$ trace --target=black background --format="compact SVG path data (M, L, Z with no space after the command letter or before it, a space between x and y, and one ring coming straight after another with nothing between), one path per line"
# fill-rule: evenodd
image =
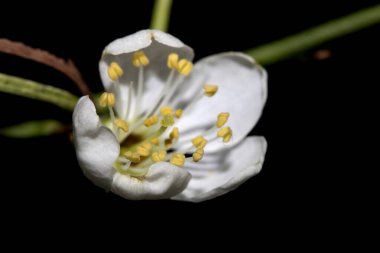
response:
M33 228L50 222L54 228L66 225L75 228L108 224L126 227L149 223L151 231L160 231L156 224L171 226L174 222L177 229L191 225L202 229L202 233L207 233L208 228L223 227L227 224L244 225L255 231L259 222L269 229L271 223L302 224L317 224L326 217L344 221L345 211L355 205L352 199L362 197L355 187L361 183L365 157L359 154L365 147L360 143L366 133L360 127L369 127L366 119L376 100L367 99L371 89L379 84L378 66L380 38L378 25L327 43L288 60L265 67L269 74L269 96L262 118L251 134L266 136L268 143L268 151L262 172L234 191L216 199L198 204L169 201L128 201L96 187L81 174L72 145L67 135L28 139L10 139L0 136L1 160L1 210L4 220L11 219L13 223L9 230L28 227ZM211 54L226 51L242 51L375 4L378 1L345 1L339 4L317 1L276 3L275 1L255 2L253 8L248 1L230 1L205 4L204 1L175 1L169 32L194 48L197 60ZM73 59L94 92L102 90L97 67L102 48L112 40L149 27L152 1L132 1L126 8L110 2L81 8L74 4L39 6L3 6L0 18L0 36L47 50L61 57ZM49 104L0 93L1 127L29 120L42 119L58 119L69 124L71 120L71 113ZM16 75L65 88L79 96L76 86L63 75L44 66L0 53L0 72ZM331 58L317 61L313 54L320 49L332 50Z

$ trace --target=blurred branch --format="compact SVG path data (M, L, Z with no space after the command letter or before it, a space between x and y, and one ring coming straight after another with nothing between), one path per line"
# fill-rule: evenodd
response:
M160 30L166 32L168 29L169 22L172 3L172 0L155 0L155 3L153 9L151 24L151 29L155 29Z
M63 132L68 128L60 122L55 120L43 120L41 121L30 121L0 129L0 134L7 137L18 138L28 138L35 137L46 136Z
M2 52L14 55L31 60L44 64L57 70L61 72L70 78L77 86L81 92L85 95L90 94L89 88L83 79L79 71L75 65L71 60L66 61L46 51L40 49L36 49L28 46L22 43L0 38L0 52Z
M246 51L246 53L252 56L258 62L263 65L268 65L288 58L294 55L307 50L326 42L356 31L380 22L380 5L378 5L373 7L365 9L338 19L333 20L302 32L256 48Z
M64 109L73 110L78 99L79 98L64 90L51 86L39 83L29 80L0 73L0 91L5 92L38 100L51 103L56 105Z

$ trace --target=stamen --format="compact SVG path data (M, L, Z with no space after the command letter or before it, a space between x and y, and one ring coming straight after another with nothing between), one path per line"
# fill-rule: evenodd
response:
M179 57L177 53L172 53L168 55L167 64L168 68L171 69L176 69L178 65L178 61Z
M193 66L192 62L191 62L186 59L181 59L178 63L177 67L177 71L182 75L184 76L188 76L192 70Z
M218 90L218 86L214 85L210 85L206 84L204 86L204 95L208 97L211 97L215 95Z
M127 159L134 163L136 163L140 162L141 159L139 154L136 152L128 151L124 154Z
M230 115L228 112L223 112L218 115L216 124L217 128L220 128L227 122Z
M196 162L200 161L203 158L204 152L203 148L199 148L193 153L192 158L193 156L193 161Z
M158 121L158 117L159 116L156 115L152 116L144 120L144 125L147 127L149 127L156 124Z
M170 138L170 139L174 140L178 140L179 136L179 132L178 127L174 127L169 136Z
M145 66L149 64L149 60L148 58L143 51L138 51L134 53L133 57L132 62L135 67Z
M183 154L175 153L177 154L173 154L170 159L170 163L174 165L182 167L184 165L185 161L185 156Z
M153 138L151 141L151 143L157 146L159 146L160 145L159 138Z
M179 119L182 115L183 111L182 109L177 109L175 112L175 117Z
M128 132L129 127L127 122L119 118L118 118L116 119L115 119L114 123L118 128L119 129L123 130L124 132Z
M164 116L170 114L172 114L172 110L173 111L171 107L167 106L163 106L165 107L161 107L160 110L161 115Z
M208 141L202 136L198 136L198 137L192 139L192 142L195 147L199 149L199 148L203 149L206 145Z
M123 74L123 71L119 64L115 62L112 62L109 67L107 73L108 71L108 76L109 76L111 80L115 81L120 78Z
M230 127L225 127L221 129L217 132L217 136L223 138L223 142L227 143L228 142L229 142L232 136L232 131Z
M171 114L167 114L165 115L164 115L162 120L160 121L162 122L160 122L163 127L168 127L173 125L174 123L174 119L172 115Z
M150 155L150 152L152 148L152 145L149 143L144 143L142 144L136 148L137 153L141 156L146 157Z
M165 139L164 141L164 145L166 149L169 149L172 145L172 139Z
M100 97L99 100L99 105L102 107L113 107L115 104L115 97L113 93L104 92Z
M157 162L165 161L167 153L165 150L159 150L158 152L154 152L151 157L152 161Z

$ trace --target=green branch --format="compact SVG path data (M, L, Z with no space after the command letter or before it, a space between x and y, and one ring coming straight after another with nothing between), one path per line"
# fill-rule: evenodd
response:
M152 16L151 25L150 24L151 29L155 29L167 32L169 23L171 7L172 5L172 0L155 0L155 4L154 4Z
M17 77L4 74L0 72L0 91L29 98L51 103L68 110L73 110L78 99L79 98L64 90L47 85Z
M331 40L359 30L377 23L380 22L380 5L371 7L332 21L323 24L294 35L258 47L245 52L255 58L261 65L268 65L287 58Z

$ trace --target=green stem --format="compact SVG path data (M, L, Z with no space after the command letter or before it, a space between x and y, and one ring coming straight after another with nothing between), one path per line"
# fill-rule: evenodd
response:
M331 40L359 30L374 24L380 22L380 5L377 5L337 19L288 37L258 47L245 52L255 58L261 65L268 65L287 58Z
M51 103L68 110L73 110L78 99L79 98L64 90L50 86L48 85L25 79L0 73L0 91L29 98Z
M167 32L169 23L171 7L172 5L172 0L155 0L155 4L154 4L152 16L151 25L150 24L151 29L155 29Z

